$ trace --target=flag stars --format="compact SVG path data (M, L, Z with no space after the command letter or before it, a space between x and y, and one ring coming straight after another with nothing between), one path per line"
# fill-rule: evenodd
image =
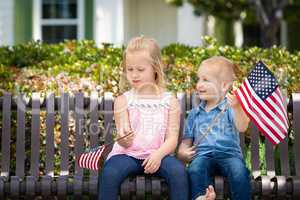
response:
M270 93L271 93L275 90L278 85L275 78L263 63L260 63L255 66L255 67L251 72L248 77L248 80L253 89L257 92L260 97L264 99L268 97Z

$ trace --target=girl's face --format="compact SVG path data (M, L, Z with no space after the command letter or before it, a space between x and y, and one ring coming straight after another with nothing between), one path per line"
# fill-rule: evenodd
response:
M138 89L143 87L144 86L156 84L155 77L155 72L151 63L151 59L149 55L145 52L141 51L143 52L139 52L129 53L126 56L126 77L130 84L132 88Z

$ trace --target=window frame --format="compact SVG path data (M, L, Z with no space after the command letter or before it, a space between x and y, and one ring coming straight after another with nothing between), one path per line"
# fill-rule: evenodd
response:
M62 19L58 18L48 19L43 19L42 16L42 0L33 0L33 39L35 40L39 40L43 41L42 34L42 26L47 25L62 25L60 26L67 25L65 26L72 25L77 25L77 38L75 39L79 40L84 39L84 32L85 34L84 27L84 0L77 0L77 18L75 19Z

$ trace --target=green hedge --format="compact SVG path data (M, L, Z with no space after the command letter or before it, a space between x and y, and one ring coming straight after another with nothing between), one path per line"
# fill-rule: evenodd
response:
M115 93L119 92L118 87L119 77L121 70L119 65L122 57L123 48L114 47L109 44L103 44L102 47L97 47L93 41L85 40L80 41L67 41L57 44L46 44L39 42L31 42L10 47L0 47L0 88L4 91L9 91L14 93L23 92L30 94L33 92L38 92L45 93L50 90L60 93L62 90L71 92L80 91L89 92L96 89L100 92L111 91ZM163 58L166 68L167 87L173 91L191 91L195 85L197 68L202 60L214 55L222 55L232 60L241 66L238 75L239 80L245 77L255 62L262 59L277 76L282 88L286 89L289 93L297 91L300 91L300 85L299 81L300 73L300 52L291 53L284 48L274 47L270 49L264 49L256 47L246 48L240 48L229 46L220 46L213 38L207 37L203 37L205 45L197 47L192 47L180 44L172 44L162 49Z

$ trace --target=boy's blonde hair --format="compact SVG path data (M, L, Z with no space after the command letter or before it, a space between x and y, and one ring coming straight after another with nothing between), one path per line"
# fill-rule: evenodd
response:
M156 84L160 87L165 87L165 83L163 70L163 66L161 60L161 52L159 47L157 43L154 39L145 37L143 36L139 36L130 40L123 54L123 58L121 63L122 73L120 80L120 85L121 91L124 91L128 89L128 81L126 77L126 58L127 54L131 53L140 52L144 51L144 52L148 53L149 56L151 60L151 63L155 73L155 78Z
M238 68L236 64L235 64L230 60L222 56L213 56L201 62L199 68L204 65L208 65L213 68L215 68L218 75L220 79L224 81L228 81L232 83L236 78L235 72L237 69Z

